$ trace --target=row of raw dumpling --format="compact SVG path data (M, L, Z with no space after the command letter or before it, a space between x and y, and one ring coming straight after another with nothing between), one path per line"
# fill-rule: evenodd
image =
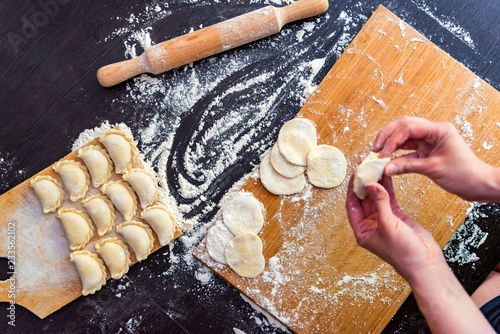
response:
M118 209L126 221L117 228L117 232L121 234L134 251L138 261L145 259L152 251L154 243L154 236L149 226L143 223L129 220L135 216L137 209L136 192L139 197L143 210L141 217L148 222L158 235L161 246L168 244L174 237L176 226L166 208L158 205L150 206L158 199L158 187L154 177L142 169L131 169L136 155L136 149L133 141L120 130L110 130L100 136L100 140L105 146L107 150L97 145L91 145L81 148L77 155L85 162L86 166L74 160L62 160L52 167L62 178L64 185L70 196L70 200L75 202L85 197L92 177L93 187L100 187L104 194L95 195L81 201L91 218L80 210L69 208L60 208L56 216L60 219L70 244L70 248L78 251L72 253L71 260L75 262L84 286L83 295L99 290L101 285L95 289L88 289L89 270L95 273L89 276L95 277L98 271L90 269L99 267L95 259L96 255L83 249L94 235L93 221L95 223L99 236L112 231L116 217L114 207ZM113 278L119 278L129 270L130 254L121 240L117 238L106 238L96 243L96 248L104 259ZM46 213L56 211L64 199L64 189L56 179L47 175L32 178L31 183ZM128 183L121 180L109 182L114 162L116 173L124 173L123 177ZM105 283L105 269L103 279ZM117 248L124 249L118 252Z
M136 221L123 222L117 229L117 232L121 234L127 242L128 247L123 241L116 237L112 237L101 239L94 245L98 255L87 250L78 250L71 253L70 260L74 262L82 282L82 295L92 294L101 289L106 282L107 273L104 264L105 263L112 279L119 279L128 272L131 262L130 253L128 246L133 250L138 261L146 259L153 249L154 245L154 238L152 230L146 224ZM172 228L172 239L176 229ZM159 207L154 210L160 210Z
M92 221L89 216L78 210L71 208L60 208L57 215L61 222L71 244L81 242L78 247L71 247L74 251L70 256L71 261L75 262L78 271L83 285L82 295L92 294L99 290L106 283L106 271L102 259L108 268L112 278L118 279L128 272L131 261L128 245L133 251L138 262L147 258L153 249L155 239L150 226L154 229L162 246L167 244L175 238L176 225L165 206L155 205L146 208L142 213L142 217L148 224L133 220L121 223L115 230L122 235L126 243L115 237L110 237L99 240L95 245L95 249L100 256L87 250L83 249L93 235ZM96 195L104 197L104 195ZM93 196L97 199L101 198Z
M65 160L57 162L53 167L54 171L59 174L69 195L71 201L75 202L85 197L92 178L92 185L97 188L106 184L111 176L114 162L116 174L125 174L123 178L135 187L143 208L156 201L157 188L155 178L145 173L136 173L137 169L131 169L137 154L137 150L134 141L121 130L112 129L100 135L99 141L107 148L105 149L99 145L88 145L78 150L77 156L84 161L85 166L76 160ZM52 177L45 175L33 178L30 182L42 204L44 213L55 212L63 202L65 194L62 185Z

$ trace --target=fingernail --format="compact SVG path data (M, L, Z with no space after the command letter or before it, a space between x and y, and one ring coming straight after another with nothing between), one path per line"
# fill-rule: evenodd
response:
M391 164L386 167L387 175L389 176L393 176L397 174L397 167L393 164Z

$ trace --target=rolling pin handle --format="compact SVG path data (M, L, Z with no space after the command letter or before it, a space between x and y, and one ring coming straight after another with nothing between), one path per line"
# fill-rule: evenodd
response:
M141 56L128 60L111 64L103 67L98 70L97 74L97 78L100 84L104 87L110 87L120 83L140 74L152 71L150 66L146 51Z
M288 23L295 21L300 20L318 15L324 13L328 9L329 5L328 0L300 0L296 2L281 8L275 8L279 14L280 18L280 22L282 26Z

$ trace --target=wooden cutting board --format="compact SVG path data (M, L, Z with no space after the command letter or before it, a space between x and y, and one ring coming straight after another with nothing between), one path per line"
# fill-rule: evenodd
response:
M357 245L347 219L344 207L347 181L335 189L327 190L308 186L301 194L289 196L274 196L262 187L257 170L241 189L252 193L266 208L266 223L260 236L264 243L264 255L267 260L264 273L254 279L241 278L227 267L214 263L207 254L204 239L195 251L195 256L247 296L297 333L328 333L381 332L410 293L410 286L390 266ZM316 124L319 136L318 143L334 145L346 154L349 176L362 156L370 151L370 143L387 123L404 115L420 116L435 121L449 121L457 127L474 152L490 164L499 165L500 113L500 94L490 86L380 5L297 115L310 119ZM417 174L394 178L396 195L403 209L432 233L442 248L464 220L466 211L471 205L455 196L446 193L427 179Z
M31 179L39 175L51 175L62 183L61 178L53 171L52 165L0 196L0 256L14 255L16 260L15 264L15 303L28 309L41 318L44 318L82 295L82 285L74 263L69 260L71 251L64 231L60 222L55 213L44 214L40 203L29 183ZM0 282L0 302L12 302L11 290L14 290L10 280ZM95 243L102 238L116 236L124 240L116 231L116 227L111 232L101 237L95 234L85 249L95 253ZM67 193L61 207L73 207L86 212L80 202L71 202ZM76 160L82 162L76 155L76 150L60 160ZM100 190L90 185L87 197L100 193ZM153 231L155 238L153 253L161 247L158 241L157 235ZM116 226L124 221L120 213L116 212ZM133 168L144 168L140 159L136 159ZM15 247L11 248L9 233L16 238ZM133 219L140 221L141 210L138 206L137 214ZM85 145L100 145L98 138ZM117 175L113 172L110 180L117 180L122 178ZM132 265L137 262L135 256L131 250ZM178 227L174 237L178 238L182 233Z

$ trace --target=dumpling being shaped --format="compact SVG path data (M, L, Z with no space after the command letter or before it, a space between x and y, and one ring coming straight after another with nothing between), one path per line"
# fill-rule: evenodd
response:
M94 235L93 230L92 222L89 216L85 214L81 211L73 208L60 208L56 215L60 220L70 245L70 250L78 250L83 249L93 236Z
M158 236L159 242L162 246L166 245L174 239L174 235L176 230L176 225L167 209L164 206L157 205L146 208L142 213L142 218L147 221L150 226L151 226Z
M123 176L123 180L127 181L132 187L138 196L141 204L141 207L144 208L152 204L158 197L158 186L155 177L143 169L135 168L127 171Z
M72 160L61 160L53 165L53 170L60 175L63 181L64 185L70 196L70 200L74 202L80 199L85 197L87 191L90 184L90 176L87 169L84 165L79 162Z
M113 279L119 279L128 272L130 264L131 264L130 255L128 248L123 241L115 237L110 238L106 238L101 240L95 244L96 250L103 259L107 266Z
M86 250L82 250L80 251L76 251L70 254L70 260L75 263L78 272L83 286L82 289L82 294L85 296L89 294L93 294L100 289L106 282L106 269L102 261L97 254L94 254Z
M113 204L105 195L98 194L82 200L82 204L89 214L92 220L97 228L97 232L99 236L103 236L105 234L110 232L115 225L116 216Z
M117 231L119 233L123 236L128 244L134 251L137 261L141 261L147 258L150 253L151 253L154 246L154 238L152 230L145 224L137 221L132 221L126 222L118 226Z
M137 150L134 141L127 135L123 131L116 129L111 129L100 135L100 140L106 148L115 166L115 170L116 174L122 174L132 167L135 158L137 154Z
M122 215L126 222L134 217L136 213L137 207L137 200L134 192L130 185L123 181L119 180L117 181L112 181L105 184L101 187L102 192L108 196L111 201L118 210Z
M111 177L111 173L113 168L113 164L106 150L98 145L90 145L81 148L78 150L77 155L79 158L83 160L89 171L92 179L92 183L94 187L98 187L105 183Z
M37 176L30 180L30 185L34 190L38 198L42 205L44 214L45 213L55 212L57 210L64 199L65 194L62 186L56 179L51 176L47 175L43 175L41 176Z

